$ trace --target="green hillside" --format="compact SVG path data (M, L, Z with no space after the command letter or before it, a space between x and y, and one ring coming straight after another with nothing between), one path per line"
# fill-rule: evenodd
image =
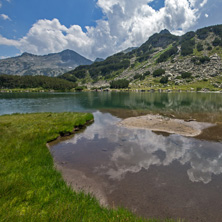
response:
M200 29L195 32L189 32L181 36L172 35L167 29L153 35L143 44L140 47L126 53L121 52L109 57L105 60L100 62L96 62L91 65L80 66L75 69L64 74L59 77L70 81L76 82L89 88L96 87L108 87L117 81L123 79L129 81L129 88L134 89L165 89L218 90L222 87L222 79L221 75L222 71L222 25L218 25ZM156 74L159 70L165 70L160 74Z

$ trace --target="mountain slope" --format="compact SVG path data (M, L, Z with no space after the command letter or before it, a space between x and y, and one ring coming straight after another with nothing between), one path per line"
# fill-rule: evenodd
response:
M73 81L77 81L90 87L96 84L100 86L104 85L109 85L113 80L124 79L130 81L130 88L144 88L161 87L167 84L171 87L182 85L188 85L197 82L203 82L203 85L218 87L218 88L222 87L222 81L221 77L222 69L222 25L217 25L200 29L195 32L189 32L181 36L172 35L168 30L164 30L151 36L146 42L139 47L127 53L119 53L109 57L104 61L87 66L80 66L73 70L66 73L59 78L67 79Z
M87 59L75 52L71 50L66 50L59 53L55 53L43 56L39 56L27 53L23 53L21 56L5 59L0 60L0 74L19 75L40 75L53 76L57 76L74 68L80 65L89 65L93 62Z

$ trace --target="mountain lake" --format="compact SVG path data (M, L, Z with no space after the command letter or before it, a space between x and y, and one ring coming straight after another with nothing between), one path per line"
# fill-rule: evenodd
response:
M63 138L49 144L56 168L61 171L65 180L77 191L83 190L92 194L99 200L102 205L110 207L123 207L142 217L149 218L180 218L186 221L221 221L222 215L222 105L222 95L218 93L147 93L125 92L81 92L77 93L0 93L0 115L16 113L51 112L92 112L95 119L93 123L73 136ZM147 114L157 114L172 118L182 119L188 121L194 121L212 123L211 127L205 128L199 136L190 137L136 128L127 128L118 124L121 120L131 117L137 117Z

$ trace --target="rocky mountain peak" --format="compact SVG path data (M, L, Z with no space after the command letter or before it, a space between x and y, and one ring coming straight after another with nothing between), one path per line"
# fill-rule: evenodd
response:
M159 32L161 33L158 34L172 34L168 31L170 30L165 29Z
M33 54L26 52L25 52L21 54L22 57L27 56L35 56Z

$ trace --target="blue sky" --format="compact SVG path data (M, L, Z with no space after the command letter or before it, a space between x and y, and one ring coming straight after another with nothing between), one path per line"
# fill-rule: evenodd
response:
M61 51L68 48L73 50L91 59L98 57L105 57L129 47L140 45L148 39L150 35L165 28L169 29L173 34L182 34L188 31L209 25L222 24L221 10L222 8L222 0L43 0L0 0L0 58L18 55L26 51L30 53L41 55Z

